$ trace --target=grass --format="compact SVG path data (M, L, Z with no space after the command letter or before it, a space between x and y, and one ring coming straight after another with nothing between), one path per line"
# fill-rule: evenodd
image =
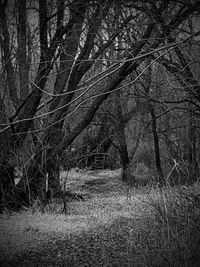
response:
M72 202L68 203L67 215L61 213L61 203L52 202L42 214L37 206L18 213L5 214L0 216L0 266L7 266L169 266L200 266L200 196L200 185L196 184L190 187L167 187L160 189L156 187L134 188L129 189L121 183L119 171L103 171L99 172L75 172L68 174L67 189L73 189L86 195L86 202ZM64 174L61 179L65 180Z
M149 203L154 210L156 226L155 231L156 237L160 236L160 239L157 238L157 245L158 257L162 262L162 266L200 266L200 196L199 192L200 192L199 184L196 184L189 188L183 187L176 188L173 191L169 188L162 191L159 200L150 196Z

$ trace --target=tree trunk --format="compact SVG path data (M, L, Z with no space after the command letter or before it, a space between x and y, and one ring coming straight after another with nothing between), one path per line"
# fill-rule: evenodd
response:
M122 165L122 181L127 182L130 180L130 175L129 168L130 162L129 158L128 153L125 136L123 123L122 121L118 121L118 126L117 124L116 130L118 145L120 157Z
M119 150L122 166L122 181L126 182L130 182L131 184L135 183L135 179L133 175L131 175L130 170L130 162L127 148L125 132L125 125L123 119L123 115L121 103L120 98L120 90L116 91L116 113L117 117L116 126L116 132Z
M150 111L152 119L152 130L153 134L154 142L155 153L156 165L158 176L158 180L159 184L164 185L165 183L165 182L162 169L160 156L159 139L157 131L157 125L155 113L154 109L151 105L150 107Z
M49 140L49 145L48 143L49 149L47 150L46 165L46 172L48 175L48 189L51 189L51 192L55 193L61 189L60 180L60 165L59 167L60 158L59 154L57 154L53 153L54 149L56 149L56 147L58 147L62 139L62 132L60 128L56 129L54 128Z
M27 51L26 47L27 41L27 33L26 35L27 30L27 26L26 7L26 0L20 0L18 1L17 1L18 21L17 27L18 43L18 59L19 65L20 91L20 101L24 101L28 95L29 91L29 87L28 76L29 69L27 63Z
M8 197L11 193L13 190L15 186L14 177L14 167L9 163L7 159L6 159L1 162L0 173L0 213L2 213L3 209L8 206Z
M190 109L189 132L188 130L189 137L188 135L189 141L189 183L194 183L192 182L197 181L198 175L197 155L196 143L197 137L197 130L195 125L194 114L194 108L192 108Z
M12 155L13 157L12 150L13 145L12 142L12 136L10 131L4 131L0 132L0 141L1 139L0 146L0 212L1 214L3 209L7 204L6 197L13 189L15 184L14 183L14 168L12 160ZM6 123L6 118L4 105L0 95L0 124ZM2 130L5 128L0 126L0 130Z
M2 49L3 53L2 62L4 65L6 72L7 79L6 80L8 87L11 101L15 109L17 109L20 103L20 101L17 92L17 88L15 80L15 76L13 64L12 60L12 56L10 46L10 37L8 24L7 22L6 9L8 2L9 1L4 1L4 4L0 4L0 25L2 32L2 38L0 38L0 42Z

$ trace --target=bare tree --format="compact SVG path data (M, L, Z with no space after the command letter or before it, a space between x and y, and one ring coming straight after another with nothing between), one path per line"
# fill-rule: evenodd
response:
M3 115L1 127L2 151L1 174L5 168L4 177L5 183L1 192L11 191L7 188L10 175L5 174L9 170L7 162L13 167L8 155L14 151L22 149L25 139L32 133L34 138L30 140L34 145L34 151L24 167L22 178L14 191L14 195L26 203L30 203L40 192L45 190L45 180L48 173L50 185L54 191L59 189L59 156L82 132L92 120L98 110L112 92L122 90L128 86L128 78L131 73L140 74L131 82L135 84L147 69L141 67L143 61L148 57L160 58L159 54L180 45L171 39L171 35L175 33L175 29L182 25L184 21L198 9L198 3L190 4L172 1L161 1L157 3L138 1L134 2L130 1L123 2L109 1L90 1L86 4L84 0L77 0L69 1L57 0L53 6L49 1L38 0L35 4L34 12L38 15L37 25L35 29L36 36L32 45L37 43L37 53L39 53L36 72L32 80L28 77L27 58L27 37L28 27L33 33L33 29L26 23L26 30L24 24L28 19L27 14L22 8L29 4L23 1L19 1L17 10L19 23L17 29L18 38L17 51L20 56L19 63L20 76L18 83L13 68L13 57L14 53L10 45L8 25L8 19L11 11L8 12L8 0L1 3L1 19L2 28L0 40L4 58L4 65L7 75L8 86L15 110L15 114L9 117L10 123ZM118 101L117 106L119 137L124 170L125 174L129 164L123 120L123 113ZM106 54L112 54L113 43L123 40L124 45L120 47L120 58L111 57L111 66L105 66ZM111 20L109 25L113 25L112 21L116 20L117 14L119 18L116 29L109 27L107 21ZM65 134L65 121L71 122L69 133ZM18 84L22 92L22 87L27 89L19 96ZM6 141L7 136L12 136L9 147ZM28 88L27 78L32 91L27 95ZM81 109L85 103L89 103L85 110ZM98 68L93 67L101 65L98 73ZM116 14L119 9L124 11ZM95 68L97 73L92 75Z

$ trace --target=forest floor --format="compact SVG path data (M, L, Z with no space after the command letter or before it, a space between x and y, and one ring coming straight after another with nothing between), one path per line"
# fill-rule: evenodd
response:
M199 199L197 197L200 191L199 183L192 187L167 187L163 189L156 187L131 188L123 184L120 179L120 170L84 171L74 170L68 173L63 171L61 178L65 188L84 195L86 201L72 201L68 203L66 215L62 213L62 203L56 201L47 206L45 212L41 212L37 202L34 207L15 213L6 213L0 216L0 266L42 266L123 266L200 266L200 231L199 227L200 211ZM180 204L180 191L186 202ZM171 211L175 202L177 207ZM189 209L191 215L186 214ZM192 209L194 205L194 214Z

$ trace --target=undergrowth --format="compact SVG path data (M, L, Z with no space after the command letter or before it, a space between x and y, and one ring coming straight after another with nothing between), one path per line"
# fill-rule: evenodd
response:
M100 175L82 187L85 193L90 193L90 197L84 202L68 202L67 214L61 214L62 203L55 201L51 203L41 212L39 203L35 203L33 207L16 214L4 214L0 219L0 225L5 233L1 233L0 239L4 238L3 244L8 247L3 249L1 242L0 251L4 257L0 266L119 266L127 266L131 267L138 266L168 266L193 267L200 266L200 194L200 188L198 184L188 187L171 187L159 188L154 185L138 188L133 187L128 189L121 184L120 180L115 177L106 178L106 175Z
M178 266L182 267L191 266L200 266L200 196L199 185L197 184L189 188L181 187L177 189L167 188L161 190L159 194L155 197L155 195L149 195L149 199L148 202L154 213L155 218L155 222L154 231L155 229L154 245L148 247L148 251L147 256L150 266Z

